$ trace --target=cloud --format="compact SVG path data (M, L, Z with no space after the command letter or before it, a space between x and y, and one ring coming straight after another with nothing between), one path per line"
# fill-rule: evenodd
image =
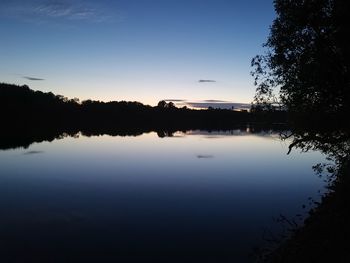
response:
M0 1L0 15L15 18L29 22L47 22L54 19L56 22L69 20L96 22L101 22L113 20L115 18L121 21L122 17L116 10L110 10L105 6L100 3L92 1L74 0L76 1L68 0L33 0L29 1L15 0L11 0L7 4Z
M27 76L23 76L23 78L28 80L35 81L41 81L45 80L45 79L33 77Z
M41 5L34 7L33 12L34 13L40 16L52 18L64 18L74 20L79 20L92 19L96 18L96 10L94 9L80 4L76 5L63 1L58 2L41 4Z
M206 79L201 79L197 81L200 83L213 83L218 82L216 80Z
M183 102L186 100L180 99L164 99L164 101L169 102Z
M215 103L205 102L186 102L187 105L193 108L205 109L209 107L215 108L226 109L233 109L231 108L238 109L248 109L250 108L250 104L239 103L227 102L219 102Z
M247 103L239 103L228 101L222 100L210 99L199 101L191 101L184 99L167 99L163 101L169 102L171 102L170 101L175 103L177 107L187 106L188 107L198 109L206 109L210 107L214 108L215 109L219 108L220 109L236 109L242 110L240 109L249 110L251 106L251 105Z
M52 4L45 4L38 6L34 8L34 12L38 14L38 15L42 15L52 17L65 17L71 15L72 11L72 9L70 5L63 3L54 3Z
M205 100L202 102L215 103L225 103L229 101L217 100L212 99L210 100Z

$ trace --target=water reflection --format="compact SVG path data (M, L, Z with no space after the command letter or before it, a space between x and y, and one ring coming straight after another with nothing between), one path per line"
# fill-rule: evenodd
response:
M198 159L207 159L214 158L214 156L213 155L205 154L200 154L196 156Z
M310 126L297 127L287 133L283 133L281 138L291 139L288 154L298 149L305 153L312 151L318 151L322 153L326 156L325 160L314 165L313 169L324 181L328 190L322 197L322 201L314 200L310 196L309 203L316 205L309 212L310 216L306 218L304 226L296 231L295 226L292 226L292 238L284 240L282 244L280 239L278 245L278 249L270 253L265 254L265 262L285 262L287 258L287 262L331 262L340 259L344 262L348 262L349 258L348 233L350 233L349 224L349 205L350 201L349 196L350 188L349 176L350 166L350 139L348 127L345 127L335 120L335 125L329 125L332 123L319 123L318 128L314 124ZM287 221L290 227L292 221Z
M167 262L253 262L252 247L261 245L263 233L266 229L278 233L280 227L272 218L282 214L288 217L307 213L301 206L309 196L319 200L318 190L323 189L324 182L315 176L309 167L325 158L318 151L302 155L294 151L287 156L288 144L277 139L280 132L248 130L244 128L226 131L169 131L146 132L138 136L114 136L97 134L73 133L36 137L32 141L28 136L21 141L1 142L2 148L7 150L0 151L0 208L3 213L0 219L0 247L6 260L22 261L27 258L40 261L54 258L57 262L88 259L103 262L161 260Z
M37 154L44 153L44 151L36 150L31 150L33 151L29 151L22 153L25 155Z
M221 136L234 135L244 135L255 134L260 136L276 134L289 129L284 124L267 125L257 124L253 125L245 124L230 125L231 129L214 129L210 130L186 129L179 130L175 129L130 129L125 128L115 129L116 128L111 129L99 127L94 129L69 129L65 128L59 129L49 128L45 129L41 127L40 128L32 127L20 130L15 129L6 129L0 130L0 149L4 150L21 147L28 148L32 143L48 141L50 142L56 139L62 139L66 137L78 137L81 135L89 137L106 135L126 137L127 136L140 136L152 132L156 132L159 138L170 137L184 137L185 135L206 134L208 137L213 138Z

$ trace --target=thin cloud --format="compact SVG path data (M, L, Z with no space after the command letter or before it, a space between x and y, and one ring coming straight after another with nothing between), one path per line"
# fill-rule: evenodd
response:
M216 80L206 79L201 79L197 81L200 83L213 83L218 82Z
M23 76L23 78L28 80L35 81L42 81L46 79L40 78L27 76Z
M164 101L169 102L183 102L186 100L180 99L164 99Z
M54 3L48 3L40 5L35 7L33 11L36 15L52 18L64 18L68 19L77 20L94 19L96 16L96 10L92 8L87 7L80 5L74 5L70 3L66 2L56 2Z
M211 99L196 101L191 101L184 99L166 99L163 101L169 102L173 102L175 103L177 107L186 106L191 108L200 109L206 109L210 107L214 108L215 109L224 109L249 110L251 106L250 104L246 103L238 103L230 101Z
M123 20L124 18L120 12L113 10L114 11L109 10L104 6L96 2L78 0L74 1L64 0L53 1L45 0L34 0L26 2L15 0L7 2L6 4L0 1L0 15L20 19L29 22L49 22L51 19L57 22L67 20L97 22L104 22L116 20Z
M212 103L208 102L186 102L187 106L189 106L193 108L204 109L206 109L210 107L214 108L225 109L250 109L250 104L239 103L223 102Z
M215 103L225 103L229 101L220 100L210 99L209 100L205 100L202 102Z

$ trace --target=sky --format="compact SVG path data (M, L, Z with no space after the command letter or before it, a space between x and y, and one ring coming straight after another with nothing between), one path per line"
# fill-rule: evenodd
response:
M70 98L91 99L107 101L118 100L139 101L145 104L155 105L161 100L172 100L179 104L184 103L207 106L211 104L234 105L252 102L255 90L250 64L253 57L264 52L262 45L267 39L269 28L275 16L272 0L248 0L242 1L226 0L58 0L0 0L0 82L12 83L21 85L26 84L32 89L64 95Z

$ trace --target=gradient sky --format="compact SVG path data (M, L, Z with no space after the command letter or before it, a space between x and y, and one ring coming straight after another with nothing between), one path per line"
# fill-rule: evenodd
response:
M266 40L274 15L272 0L121 0L61 0L57 1L41 0L0 0L0 32L1 36L0 51L0 82L4 82L29 85L33 89L52 92L70 97L89 98L107 101L112 100L134 100L153 105L163 99L182 99L195 102L210 100L221 100L227 102L250 103L253 97L255 89L250 72L250 62L252 57L263 52L262 43Z

